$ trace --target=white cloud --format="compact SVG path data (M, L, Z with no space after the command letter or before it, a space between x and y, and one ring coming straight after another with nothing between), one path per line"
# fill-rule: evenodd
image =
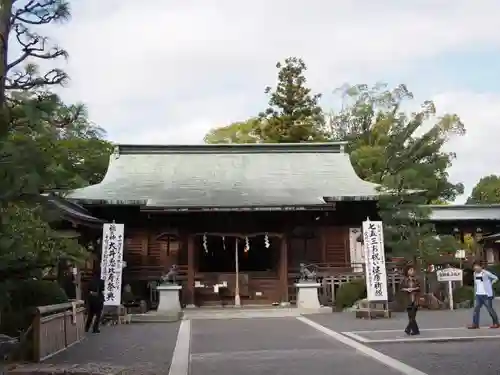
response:
M500 13L500 3L496 0L422 0L415 2L388 0L373 2L358 0L339 2L328 0L256 0L249 2L229 0L180 1L164 0L86 0L73 3L73 21L54 30L54 37L70 51L69 72L73 80L64 93L68 100L79 100L87 103L93 120L108 130L111 140L130 143L199 143L211 127L246 118L257 113L265 104L264 87L274 82L276 74L274 63L290 55L303 57L308 65L310 83L318 91L329 92L346 81L372 83L405 68L417 59L428 58L444 53L482 45L498 46L500 42L497 24ZM457 165L481 160L484 150L478 155L467 143L480 138L474 133L496 124L490 116L475 113L467 97L472 97L486 112L493 101L484 101L483 96L464 93L447 93L436 97L447 108L456 108L473 128L462 141L461 148L472 154L460 150ZM470 173L460 174L455 167L453 176L471 183Z
M452 138L447 148L456 152L457 156L450 171L450 176L453 181L466 183L466 192L460 201L465 200L481 177L491 174L500 175L500 149L498 140L500 133L500 94L463 92L441 93L434 98L439 111L459 114L467 129L466 136Z

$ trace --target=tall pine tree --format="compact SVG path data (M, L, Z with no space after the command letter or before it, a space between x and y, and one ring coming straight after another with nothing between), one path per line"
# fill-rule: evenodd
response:
M265 92L269 97L269 107L258 116L262 124L254 130L262 142L277 143L286 143L318 141L323 139L324 115L319 103L322 94L313 94L307 84L305 73L307 69L306 65L302 59L294 57L289 57L282 63L277 63L278 75L278 81L276 87L266 87Z

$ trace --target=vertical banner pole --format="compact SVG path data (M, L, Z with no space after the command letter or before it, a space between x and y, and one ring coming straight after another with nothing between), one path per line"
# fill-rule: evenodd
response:
M118 224L114 223L107 223L103 225L103 241L101 267L101 279L104 280L104 295L105 299L104 304L106 306L120 306L121 302L122 281L123 263L124 231L124 224Z
M448 285L449 301L449 305L450 310L454 310L453 292L453 281L449 280L451 281L448 281Z
M382 221L370 221L368 217L362 224L363 238L363 243L365 258L365 276L367 287L368 313L370 318L372 318L373 303L384 306L382 307L376 307L375 310L383 311L385 317L389 317L390 313L389 308L387 269L386 265L384 244L383 225Z
M235 298L234 303L236 307L240 307L241 305L241 301L239 291L239 260L238 241L238 237L236 237L235 248Z

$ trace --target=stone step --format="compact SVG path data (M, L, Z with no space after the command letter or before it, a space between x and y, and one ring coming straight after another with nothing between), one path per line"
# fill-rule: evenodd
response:
M327 307L322 307L318 309L282 308L237 308L232 307L228 308L190 308L186 309L179 314L170 314L163 312L152 311L145 314L131 314L131 323L147 323L174 322L179 320L222 319L238 319L284 317L296 317L305 314L318 314L331 313L331 308Z
M209 311L202 309L185 310L183 319L187 320L202 319L231 319L254 318L286 317L296 317L305 314L332 313L331 308L325 307L317 309L282 308L268 309L255 309L257 308L247 309L243 308L239 309L234 308L228 309L216 309Z
M131 323L166 323L175 322L183 319L183 312L177 313L158 313L154 311L143 314L131 314Z

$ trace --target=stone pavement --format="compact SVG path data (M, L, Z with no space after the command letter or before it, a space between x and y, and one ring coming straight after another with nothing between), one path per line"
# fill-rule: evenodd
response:
M208 375L213 374L234 375L248 375L256 373L260 375L273 375L277 374L300 375L312 373L317 374L327 374L336 373L346 375L363 375L369 373L373 375L388 375L401 373L382 364L335 340L294 318L269 318L265 319L195 321L191 322L191 344L190 363L191 375Z
M361 344L429 375L467 375L475 373L479 370L482 375L498 375L500 371L500 356L498 352L498 345L500 341L500 329L491 330L486 327L492 322L486 311L482 311L481 322L484 327L479 330L468 330L464 327L471 322L472 309L451 311L419 311L417 318L422 330L421 335L416 337L407 337L402 331L408 321L405 313L396 314L390 319L364 320L356 319L353 313L314 315L308 316L309 319L327 328L335 331ZM496 309L500 312L500 304L496 300Z
M138 375L225 375L258 373L263 374L285 374L289 375L309 373L322 374L336 373L348 375L383 375L400 374L423 375L469 375L481 367L481 375L491 375L500 373L500 358L497 347L499 342L491 337L500 338L500 330L483 329L471 331L461 328L470 321L470 311L420 311L418 318L423 329L421 337L429 342L416 339L410 342L401 333L406 321L405 314L395 314L393 319L367 320L354 319L354 313L333 313L298 317L294 316L245 319L203 319L185 320L179 323L151 323L104 327L101 335L89 335L83 342L48 360L42 365L72 368L67 373L77 374ZM478 336L488 336L489 339L469 337L460 341L438 340L443 337L460 337L467 334ZM483 323L489 324L484 313Z
M89 334L82 342L71 347L67 350L45 361L44 364L52 364L58 367L73 364L90 366L96 371L101 369L120 370L120 375L126 374L147 375L159 375L168 374L173 353L176 343L179 327L179 323L170 323L164 324L150 323L146 324L137 324L102 327L100 334Z
M421 329L421 334L418 336L407 336L401 329L393 330L356 331L346 332L340 332L343 334L360 342L373 344L378 343L394 343L435 342L466 341L474 341L488 339L500 339L500 330L496 329L492 330L484 328L480 330L471 331L466 328L436 328L434 329Z
M442 341L465 341L485 339L500 339L500 329L490 330L491 329L469 330L465 327L471 323L472 309L462 309L451 311L447 310L437 311L422 310L417 313L417 320L421 329L421 335L417 337L407 337L403 331L407 323L407 313L395 313L391 319L376 319L372 320L356 319L353 313L343 313L315 315L307 316L313 321L326 327L363 343L381 343L420 342L425 341L429 342ZM481 315L481 322L485 328L491 324L491 320L485 309ZM497 300L496 307L500 313L500 305Z
M500 357L498 347L498 342L493 340L479 340L474 342L464 341L433 343L428 342L396 345L392 344L377 344L371 345L374 349L382 353L389 355L393 358L403 362L429 375L468 375L472 374L491 375L498 375L500 372Z

